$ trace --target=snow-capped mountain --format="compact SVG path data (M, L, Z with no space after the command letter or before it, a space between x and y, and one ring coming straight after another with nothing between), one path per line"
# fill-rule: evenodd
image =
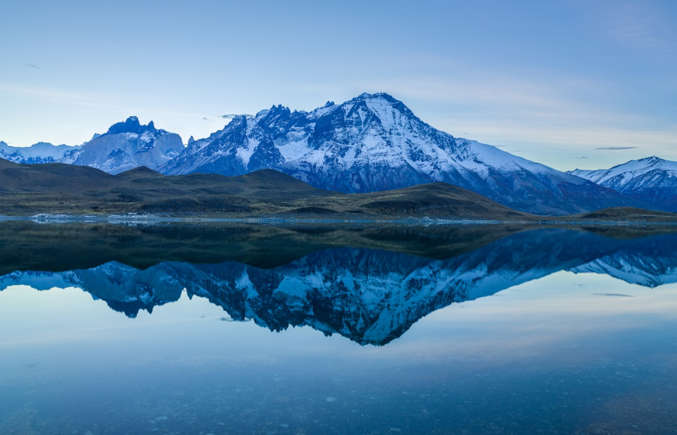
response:
M38 143L30 147L12 147L0 141L0 158L17 163L29 164L52 163L62 163L93 167L114 174L138 167L143 166L156 170L163 166L170 160L178 155L184 148L180 136L161 129L156 129L152 121L146 125L140 124L137 117L131 116L126 121L113 124L105 134L97 134L89 141L80 146L54 145L47 143Z
M171 174L184 174L196 172L238 175L264 168L277 169L320 188L348 192L365 192L397 188L435 181L442 181L472 190L504 204L523 211L548 214L564 214L615 205L626 205L621 195L583 179L513 155L490 145L455 137L432 127L418 118L400 101L385 93L365 94L338 105L330 103L309 112L292 110L282 106L274 106L253 116L236 116L225 128L197 141L192 140L180 155L166 164L162 171Z
M114 124L103 135L97 135L83 145L74 164L93 167L112 174L123 172L137 167L145 166L156 171L177 155L184 149L180 136L155 127L153 121L145 125L140 124L137 117L131 116L125 121Z
M40 142L28 147L16 147L7 145L5 142L0 141L0 158L16 163L29 164L56 163L54 162L65 163L73 163L77 158L80 146L54 145L50 143Z
M585 170L577 169L568 173L591 181L601 186L607 187L646 202L651 206L670 211L677 211L677 162L666 160L654 156L643 159L634 160L615 166L609 169L593 170Z

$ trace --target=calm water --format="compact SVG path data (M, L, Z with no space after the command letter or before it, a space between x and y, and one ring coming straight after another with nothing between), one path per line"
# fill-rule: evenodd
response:
M0 433L214 433L664 433L677 431L677 274L677 234L623 229L530 229L489 226L435 228L211 226L120 227L103 225L40 225L14 221L0 227Z

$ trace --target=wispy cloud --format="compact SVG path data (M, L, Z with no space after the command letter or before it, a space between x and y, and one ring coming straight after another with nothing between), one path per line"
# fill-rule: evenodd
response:
M656 50L666 52L674 52L675 48L672 42L674 35L674 24L665 18L669 15L662 12L659 5L646 1L627 1L618 3L609 11L608 24L608 30L611 37L620 43L630 48L645 50Z
M636 149L639 147L635 146L608 146L604 147L598 147L594 149L599 150L607 150L616 151L629 150Z
M29 68L36 69L41 69L39 65L32 63L27 63L23 65Z
M149 113L149 120L158 115L167 115L189 119L201 118L205 120L211 119L199 113L193 112L186 112L178 110L172 110L165 108L150 108L145 104L140 104L128 95L100 93L77 92L56 88L27 86L22 84L7 82L0 82L0 94L6 94L27 97L32 97L61 104L70 104L103 108L128 113L140 112ZM219 119L219 116L214 116L213 119Z
M442 127L446 126L463 125L462 129L456 130L457 135L471 137L491 143L517 144L521 142L533 144L555 144L564 145L569 148L576 147L581 151L597 148L621 148L634 149L639 148L637 144L650 144L653 150L659 149L673 151L677 146L677 128L665 129L653 129L627 128L599 125L582 125L578 128L562 127L553 127L546 125L530 125L528 121L512 122L502 122L450 119L441 121Z
M465 127L466 120L473 123L481 119L485 125L511 123L524 129L545 127L575 129L597 127L640 126L647 121L645 117L624 108L616 107L607 97L618 92L613 84L586 78L552 77L540 81L531 79L486 74L481 77L470 75L456 75L452 77L437 77L423 76L397 80L382 81L378 83L364 82L361 88L368 90L384 90L403 100L420 116L427 121L434 123L441 118L452 114L464 122L458 126ZM416 105L429 109L429 113L422 112ZM447 113L443 115L440 108ZM458 133L455 129L449 132Z
M593 293L593 295L598 296L620 297L633 297L635 296L627 294L621 293Z
M9 83L0 83L0 93L4 93L61 102L65 103L89 106L102 106L100 96L90 95L85 93L75 92L65 90L30 86L26 86L21 84Z

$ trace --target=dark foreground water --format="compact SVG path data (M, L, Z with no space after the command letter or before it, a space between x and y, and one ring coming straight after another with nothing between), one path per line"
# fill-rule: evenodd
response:
M147 433L668 433L677 429L677 234L629 229L529 229L490 226L436 228L209 226L118 227L105 225L38 225L23 222L0 224L0 433L108 434Z

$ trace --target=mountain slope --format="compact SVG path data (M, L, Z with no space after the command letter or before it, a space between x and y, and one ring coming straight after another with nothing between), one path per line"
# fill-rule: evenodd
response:
M615 166L609 169L595 170L583 170L577 169L568 173L591 181L601 186L616 190L637 200L656 208L669 211L677 211L677 162L662 159L653 156L643 159L629 161L623 164Z
M18 164L0 159L0 191L3 195L2 202L6 205L12 202L13 196L28 193L35 194L50 195L57 201L62 194L74 194L93 189L105 189L111 187L116 177L94 168L57 163L32 165L26 164Z
M345 192L369 192L404 187L437 181L453 184L476 192L516 209L540 214L562 214L585 211L607 206L630 205L620 194L582 179L510 154L492 146L453 136L438 130L420 120L403 103L385 93L365 94L338 105L331 103L309 112L292 111L282 106L274 106L253 116L237 116L223 129L204 139L190 142L182 153L163 167L162 171L170 174L205 173L237 175L263 168L277 169L320 188Z

